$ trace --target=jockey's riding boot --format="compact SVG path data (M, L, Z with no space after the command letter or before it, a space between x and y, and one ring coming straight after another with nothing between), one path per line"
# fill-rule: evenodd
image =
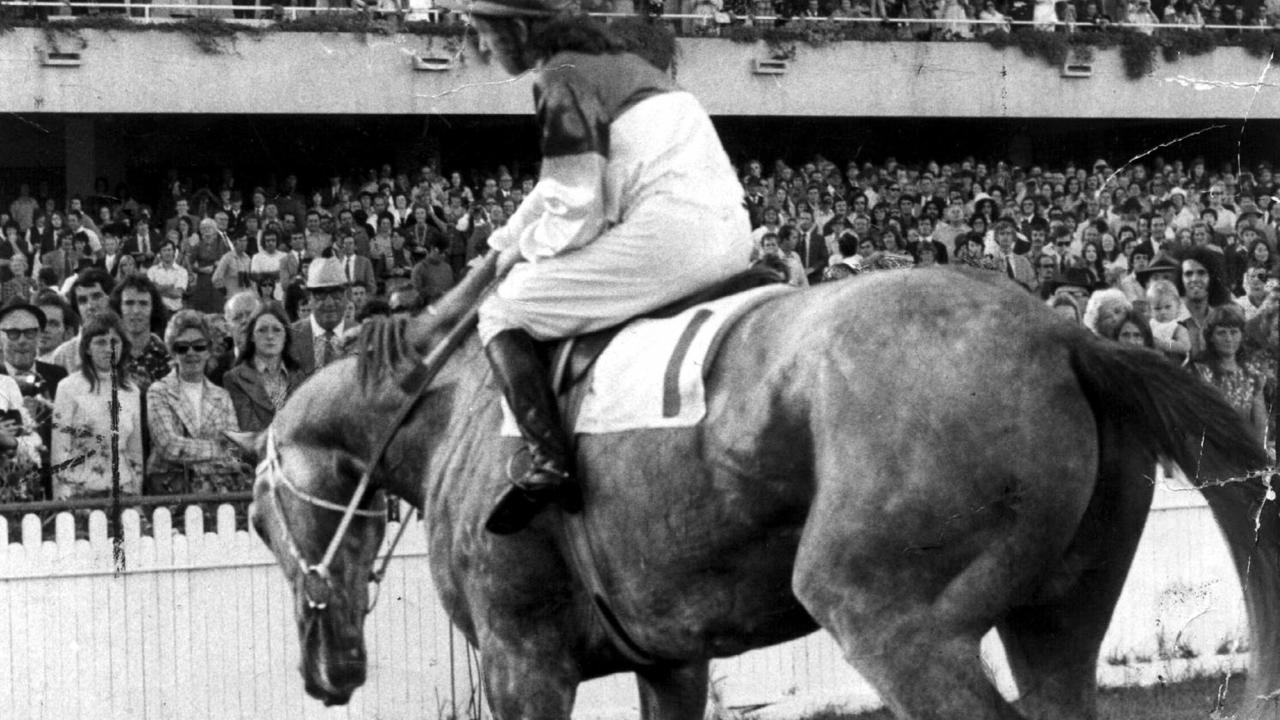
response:
M572 476L570 442L560 420L558 408L547 373L537 353L533 338L522 330L506 330L493 337L486 347L486 353L496 378L530 452L530 466L521 478L512 478L512 485L499 500L486 523L486 529L498 535L512 534L524 528L548 502L555 501L568 513L581 511L582 501L580 489Z

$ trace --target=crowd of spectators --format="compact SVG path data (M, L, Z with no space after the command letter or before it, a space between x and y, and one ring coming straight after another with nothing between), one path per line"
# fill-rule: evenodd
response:
M535 184L502 169L469 182L426 165L411 176L385 165L357 178L336 175L304 195L295 177L242 192L229 172L216 190L175 181L160 198L144 203L126 193L61 200L23 185L0 213L0 288L7 302L0 310L0 449L5 455L0 500L104 497L116 482L129 495L247 490L251 475L224 435L231 430L261 431L306 376L344 354L351 330L373 315L418 311L452 286ZM1277 179L1266 162L1249 169L1209 168L1201 160L1135 163L1114 169L1106 160L1051 168L965 159L948 163L835 163L820 157L801 163L744 161L741 176L756 249L752 262L768 264L795 286L842 281L885 268L963 266L1009 278L1069 320L1113 339L1152 346L1220 388L1262 438L1275 389L1280 283L1275 245L1280 219Z
M1270 419L1275 393L1280 326L1280 267L1275 250L1280 222L1280 185L1267 162L1250 169L1208 168L1202 160L1136 163L1113 169L1106 160L1051 168L974 161L907 167L891 159L881 165L850 163L843 168L819 158L795 168L779 163L767 169L757 159L746 162L743 177L760 261L773 265L797 286L839 279L884 268L952 264L1000 274L1043 299L1055 311L1107 338L1141 342L1165 353L1170 361L1196 372L1223 391L1258 436L1274 448L1274 421Z
M695 0L687 11L709 18L700 28L714 31L717 22L722 24L753 17L775 17L775 24L823 22L898 21L905 37L925 37L929 39L962 39L997 30L1024 29L1067 32L1099 30L1115 24L1134 26L1140 32L1153 34L1159 25L1257 27L1274 27L1280 24L1280 3L1273 0Z

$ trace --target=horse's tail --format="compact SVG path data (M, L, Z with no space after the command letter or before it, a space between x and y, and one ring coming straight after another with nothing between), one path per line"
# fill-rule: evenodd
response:
M1249 673L1249 697L1256 698L1280 690L1280 513L1263 505L1274 500L1262 469L1268 464L1265 450L1237 412L1212 387L1149 350L1105 343L1092 338L1073 343L1071 363L1096 417L1104 418L1126 436L1113 438L1100 437L1102 458L1107 456L1107 443L1141 447L1176 462L1204 495L1228 543L1243 588L1251 629L1251 665Z

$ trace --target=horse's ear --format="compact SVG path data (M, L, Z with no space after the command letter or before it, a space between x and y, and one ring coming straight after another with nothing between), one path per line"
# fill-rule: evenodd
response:
M259 457L261 444L262 432L242 431L232 431L228 430L223 433L225 437L243 452L247 458L251 459L255 464Z

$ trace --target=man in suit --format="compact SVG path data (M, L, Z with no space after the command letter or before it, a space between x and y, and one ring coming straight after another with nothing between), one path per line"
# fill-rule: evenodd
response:
M344 275L349 285L362 285L366 288L368 296L372 296L376 293L377 285L377 278L371 260L366 256L360 254L356 251L358 239L352 235L342 238L339 258L341 259Z
M795 236L795 250L803 264L810 284L815 284L821 281L822 274L828 264L829 255L826 239L816 224L813 212L807 209L798 210L797 230Z
M146 218L139 218L134 221L131 235L122 243L121 251L125 254L134 256L137 267L141 270L145 270L152 265L158 252L160 237L153 231Z
M102 268L114 277L121 259L125 253L121 248L121 229L113 224L103 227L102 242L102 253L95 261L95 265Z
M288 286L294 279L301 277L306 259L306 243L303 231L295 228L288 239L288 246L283 252L284 256L279 261L279 286L283 288Z
M994 230L995 241L999 249L999 267L1007 276L1027 289L1034 291L1038 285L1035 270L1025 255L1015 253L1014 244L1016 237L1016 231L1012 222L1008 220L1001 220L996 223Z
M349 328L343 323L348 297L345 273L341 260L334 258L317 258L308 267L306 289L313 308L310 317L294 323L290 326L291 348L295 361L305 374L309 375L317 369L339 358L342 354L342 337Z
M264 189L260 187L253 188L251 196L251 207L243 213L242 219L251 216L257 218L260 227L265 228L268 220L268 215L266 209L266 194Z
M32 488L34 497L52 498L51 478L49 470L52 422L52 410L57 384L68 374L63 368L37 360L39 337L46 325L46 315L37 307L19 299L14 300L0 309L0 349L3 355L3 364L0 368L0 374L10 375L18 382L28 413L36 425L36 431L41 437L43 448L41 452L41 472L37 480L40 487Z

